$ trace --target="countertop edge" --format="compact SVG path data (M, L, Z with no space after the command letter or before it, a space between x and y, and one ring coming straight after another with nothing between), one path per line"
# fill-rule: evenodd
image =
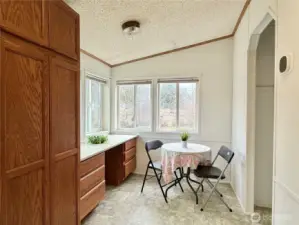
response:
M139 135L131 135L133 136L125 140L123 140L108 147L104 149L100 150L97 152L95 152L95 153L83 158L80 158L80 162L82 162L91 158L97 155L107 151L110 150L110 149L122 144L126 142L135 138L138 138Z

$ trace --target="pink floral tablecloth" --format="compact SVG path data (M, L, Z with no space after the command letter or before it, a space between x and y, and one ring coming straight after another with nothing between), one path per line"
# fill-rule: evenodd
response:
M209 147L203 145L192 143L188 143L187 148L183 148L181 143L169 143L165 144L161 147L161 151L162 157L161 159L163 176L165 182L168 183L172 181L174 172L177 168L182 167L190 167L191 169L195 169L199 163L204 164L209 164L211 159L211 151Z

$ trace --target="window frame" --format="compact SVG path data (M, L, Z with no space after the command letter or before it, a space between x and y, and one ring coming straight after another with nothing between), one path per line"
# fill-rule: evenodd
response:
M84 82L82 90L83 92L82 100L84 101L83 108L84 106L84 111L83 109L84 114L83 119L84 117L84 121L83 128L84 126L83 133L85 139L88 136L97 134L103 131L104 108L103 103L104 105L104 85L108 84L107 83L107 80L98 75L85 70L84 73ZM87 81L88 79L90 80L94 80L100 83L101 87L100 85L100 131L94 132L87 132L88 114L88 95L87 91L88 91L87 85Z
M179 127L179 99L180 101L179 93L180 95L179 88L179 84L182 83L194 83L196 84L195 97L196 97L195 102L195 128L191 130L184 130L184 131L195 134L199 134L199 128L200 102L200 87L199 78L167 78L163 79L158 79L156 83L157 92L156 101L156 117L155 132L158 133L167 133L171 134L172 133L176 134L182 132ZM160 127L160 84L162 84L163 83L176 83L176 125L177 125L175 130L171 131L161 130Z
M154 84L153 80L123 80L121 81L116 81L116 130L119 131L129 132L133 131L142 132L152 132L154 128L153 127L154 115L153 111L154 106L153 101L153 90ZM121 128L120 125L120 119L119 112L120 114L119 105L119 93L120 93L119 89L121 85L134 85L134 116L135 114L134 127L132 128ZM150 102L149 100L150 106L150 114L151 112L150 121L149 125L150 124L149 128L144 128L136 127L136 90L137 85L141 85L142 84L149 84L150 86Z

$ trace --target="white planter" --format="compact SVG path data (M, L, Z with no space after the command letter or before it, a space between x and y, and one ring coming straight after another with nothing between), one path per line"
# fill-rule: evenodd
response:
M181 141L182 146L183 148L187 148L187 141Z

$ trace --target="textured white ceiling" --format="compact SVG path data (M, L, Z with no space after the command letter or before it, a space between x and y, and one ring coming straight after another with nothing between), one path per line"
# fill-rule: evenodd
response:
M134 59L185 46L215 38L222 36L231 34L241 12L246 0L140 0L68 0L69 5L73 8L80 14L81 28L81 48L89 52L111 64L115 64ZM141 24L141 32L131 39L122 33L121 24L130 19L137 19Z

